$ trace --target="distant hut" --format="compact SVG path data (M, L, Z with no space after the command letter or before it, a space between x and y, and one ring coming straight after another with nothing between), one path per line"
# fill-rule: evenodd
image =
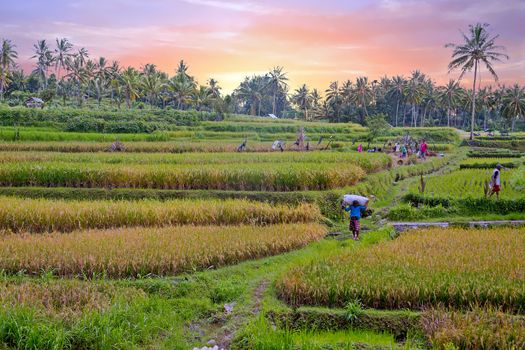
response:
M25 102L26 107L31 108L39 108L43 109L44 107L44 102L42 99L35 97L29 97Z

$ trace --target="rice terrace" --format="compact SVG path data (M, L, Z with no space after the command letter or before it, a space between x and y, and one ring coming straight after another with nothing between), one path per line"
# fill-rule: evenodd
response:
M523 49L525 4L520 0L447 2L437 1L286 1L131 0L85 1L29 0L2 4L0 19L0 349L147 349L240 350L525 349L525 53Z

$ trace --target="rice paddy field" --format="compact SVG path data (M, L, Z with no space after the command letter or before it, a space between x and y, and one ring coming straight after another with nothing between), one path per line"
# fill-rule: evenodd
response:
M474 210L482 219L497 216L496 207L508 217L525 212L523 155L517 149L460 147L460 134L451 128L410 128L413 139L427 138L430 150L443 154L423 160L413 158L401 165L386 145L406 135L407 129L390 128L370 144L386 152L356 153L358 144L367 145L368 129L357 124L277 120L231 115L220 121L212 113L189 111L120 111L57 109L33 110L1 107L0 116L0 349L190 349L216 346L220 349L520 349L525 347L525 270L525 231L521 227L493 229L439 228L398 233L388 224L392 217L445 220L451 216L464 218ZM340 209L340 199L345 192L371 196L372 215L362 219L362 240L350 240L346 214ZM483 185L498 162L504 165L501 199L485 198ZM303 148L293 144L301 127L307 137ZM276 139L285 142L284 152L271 149ZM242 153L236 150L245 138L248 146ZM424 193L419 192L422 177L426 181Z

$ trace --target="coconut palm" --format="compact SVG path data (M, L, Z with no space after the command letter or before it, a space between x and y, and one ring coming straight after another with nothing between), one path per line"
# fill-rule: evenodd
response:
M403 77L398 75L392 78L390 84L388 91L387 89L387 94L392 97L396 100L396 105L395 124L396 128L398 125L398 119L399 107L400 103L404 96L404 93L406 85L406 81Z
M191 97L191 101L196 110L200 110L204 107L208 106L210 102L210 96L208 93L208 88L205 86L200 85L199 88L194 91Z
M420 105L424 97L424 88L423 84L425 77L422 73L418 71L414 71L411 77L408 81L405 87L404 92L404 98L407 103L411 106L412 116L412 125L416 127L417 117L417 111L416 107ZM404 119L403 124L404 126Z
M172 95L174 101L178 109L184 108L185 105L189 103L192 96L195 90L195 84L194 80L187 77L181 73L170 79L168 83L168 87Z
M120 75L120 80L122 84L124 94L126 99L126 103L129 110L131 107L131 103L139 96L140 74L136 69L132 67L127 67Z
M335 114L335 118L337 122L339 122L340 112L341 106L343 101L343 97L340 90L339 85L337 81L330 82L329 89L325 90L326 96L326 101Z
M18 57L18 54L16 50L16 46L8 39L2 39L2 44L0 48L0 100L3 100L4 93L10 80L11 71L16 67L15 61Z
M82 48L79 49L76 54L73 55L74 58L77 58L81 66L84 66L89 57L89 54L87 49L82 47Z
M311 93L312 107L312 108L316 109L316 108L320 107L321 103L320 105L321 98L322 99L317 89L314 88Z
M55 53L54 57L55 67L55 71L58 79L61 77L61 69L67 69L68 58L72 55L69 53L74 46L65 38L60 38L62 39L56 38L56 47L54 51Z
M312 101L312 97L308 88L304 83L300 88L296 89L294 95L292 96L292 100L304 113L304 119L308 121L309 120L308 111L311 106Z
M51 51L45 40L39 40L33 47L35 51L35 55L30 58L37 58L37 63L36 67L33 71L33 74L36 74L41 80L44 89L47 88L47 74L48 70L52 65L54 59Z
M211 77L208 81L207 93L211 99L219 99L221 96L221 91L220 93L221 88L219 85L218 81L212 78Z
M368 116L367 106L373 101L374 95L373 91L370 85L367 77L358 77L355 85L353 99L354 103L359 107L363 108L366 116Z
M520 117L525 117L525 87L520 87L516 84L511 88L506 89L502 97L502 116L511 123L511 131L514 131L515 123Z
M178 67L176 69L176 75L181 77L184 79L189 79L193 80L193 79L187 72L189 68L189 67L184 60L180 60Z
M472 101L471 124L470 139L472 140L474 136L476 101L476 84L478 72L478 65L483 64L497 82L498 77L492 65L495 62L501 62L503 58L509 59L508 55L500 52L505 49L503 46L496 45L495 42L499 35L491 36L488 31L488 24L482 24L469 25L469 35L462 33L464 41L462 44L456 44L450 43L445 46L453 48L452 59L448 66L449 72L457 69L461 69L460 79L468 72L474 69L474 73L472 93Z
M268 87L272 94L272 114L276 115L276 104L277 94L280 92L285 91L288 85L287 84L288 79L285 72L283 67L277 66L270 71L268 75L269 79L268 80Z
M155 104L162 88L163 88L163 80L161 74L155 69L144 69L143 74L142 87L147 96L147 100L151 107Z
M447 127L450 127L450 119L452 110L456 108L459 104L463 96L464 91L459 84L459 82L451 79L446 85L438 88L438 101L444 106L446 106L447 112Z
M247 76L235 92L235 95L243 101L245 105L249 106L251 115L255 116L256 114L260 114L260 108L261 101L263 97L262 93L266 85L267 84L262 85L260 77L255 76L251 78ZM257 113L257 107L259 110Z

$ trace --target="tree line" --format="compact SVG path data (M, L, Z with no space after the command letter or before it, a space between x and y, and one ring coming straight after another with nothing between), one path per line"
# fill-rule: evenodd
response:
M474 68L474 83L471 89L462 87L459 80L451 80L443 85L438 85L427 75L415 69L408 77L399 75L372 80L365 76L353 80L333 81L323 93L304 84L291 91L288 82L288 76L283 67L275 67L266 74L246 77L231 94L222 94L219 82L211 77L203 86L190 74L188 64L181 59L172 76L158 69L155 64L146 64L139 68L122 66L116 61L108 61L105 57L92 58L86 48L77 48L66 38L57 38L52 46L45 40L39 40L33 47L34 70L28 75L17 64L18 54L15 43L8 39L3 39L0 51L0 100L11 105L22 104L28 96L39 96L49 104L83 106L87 103L103 106L111 105L117 108L155 108L192 109L225 113L238 113L259 116L273 114L279 117L312 120L321 119L333 122L357 122L363 124L369 115L384 114L392 126L450 126L468 129L513 129L516 122L525 115L525 88L516 84L510 87L497 85L480 88L475 81L482 65L497 79L492 63L507 57L495 43L497 36L490 36L485 25L478 24L469 28L469 33L463 35L464 42L460 44L447 44L453 48L452 60L449 65L450 70L461 69L460 78Z

